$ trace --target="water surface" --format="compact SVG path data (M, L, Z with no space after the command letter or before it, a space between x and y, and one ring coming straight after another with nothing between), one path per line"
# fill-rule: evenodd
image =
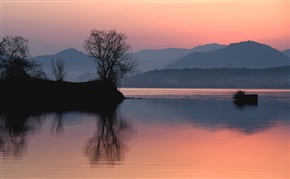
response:
M289 178L289 90L263 89L246 89L246 92L259 94L258 106L237 106L232 101L232 96L236 89L142 89L124 88L120 89L129 99L125 100L113 111L91 113L74 111L33 115L29 114L11 114L1 115L0 132L1 168L1 178L142 178L274 178L285 179Z

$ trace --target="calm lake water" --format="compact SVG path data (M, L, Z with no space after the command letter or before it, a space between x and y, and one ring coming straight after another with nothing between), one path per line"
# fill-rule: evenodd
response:
M289 179L289 98L290 90L245 89L246 93L257 93L259 97L257 106L238 106L233 103L232 96L236 89L151 89L121 88L121 92L128 98L121 103L115 111L98 113L89 113L76 111L41 114L20 114L16 113L1 116L0 131L1 172L0 179L31 178L41 179L46 178L173 178L179 179L184 178L262 178Z

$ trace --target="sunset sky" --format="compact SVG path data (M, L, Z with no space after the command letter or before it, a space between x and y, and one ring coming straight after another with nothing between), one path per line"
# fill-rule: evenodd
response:
M128 42L132 47L133 52L143 49L160 49L169 47L182 48L192 48L199 45L203 45L211 43L217 43L226 45L237 42L251 40L267 44L279 50L284 50L289 49L289 0L249 0L245 1L237 0L183 0L179 1L153 0L135 0L137 1L121 0L117 1L81 0L1 0L1 37L8 35L20 35L29 40L30 51L32 56L53 54L68 48L75 48L84 52L83 46L84 40L89 37L91 29L105 29L103 30L115 29L126 34L128 38Z

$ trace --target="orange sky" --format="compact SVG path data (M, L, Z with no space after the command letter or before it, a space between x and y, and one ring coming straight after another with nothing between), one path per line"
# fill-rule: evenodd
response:
M257 0L253 1L234 1L205 0L167 1L163 0L123 1L108 1L88 0L84 1L70 0L64 0L60 1L54 0L1 0L1 35L21 35L29 40L30 47L32 55L48 54L55 53L70 47L76 48L83 51L83 43L92 29L114 29L124 32L128 38L128 42L132 47L133 51L137 51L145 48L158 49L169 47L185 48L189 48L210 43L229 44L233 42L237 42L251 40L267 44L279 50L284 50L289 48L289 1L270 0L266 1Z

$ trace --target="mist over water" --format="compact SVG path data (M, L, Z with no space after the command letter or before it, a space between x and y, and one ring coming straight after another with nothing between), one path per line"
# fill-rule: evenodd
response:
M43 114L1 114L0 132L0 149L2 162L1 169L3 178L123 178L240 178L289 178L289 90L251 89L245 89L249 93L259 94L258 105L252 105L238 106L233 103L232 96L236 89L146 89L120 88L121 92L127 97L116 109L110 111L91 113L74 111Z

